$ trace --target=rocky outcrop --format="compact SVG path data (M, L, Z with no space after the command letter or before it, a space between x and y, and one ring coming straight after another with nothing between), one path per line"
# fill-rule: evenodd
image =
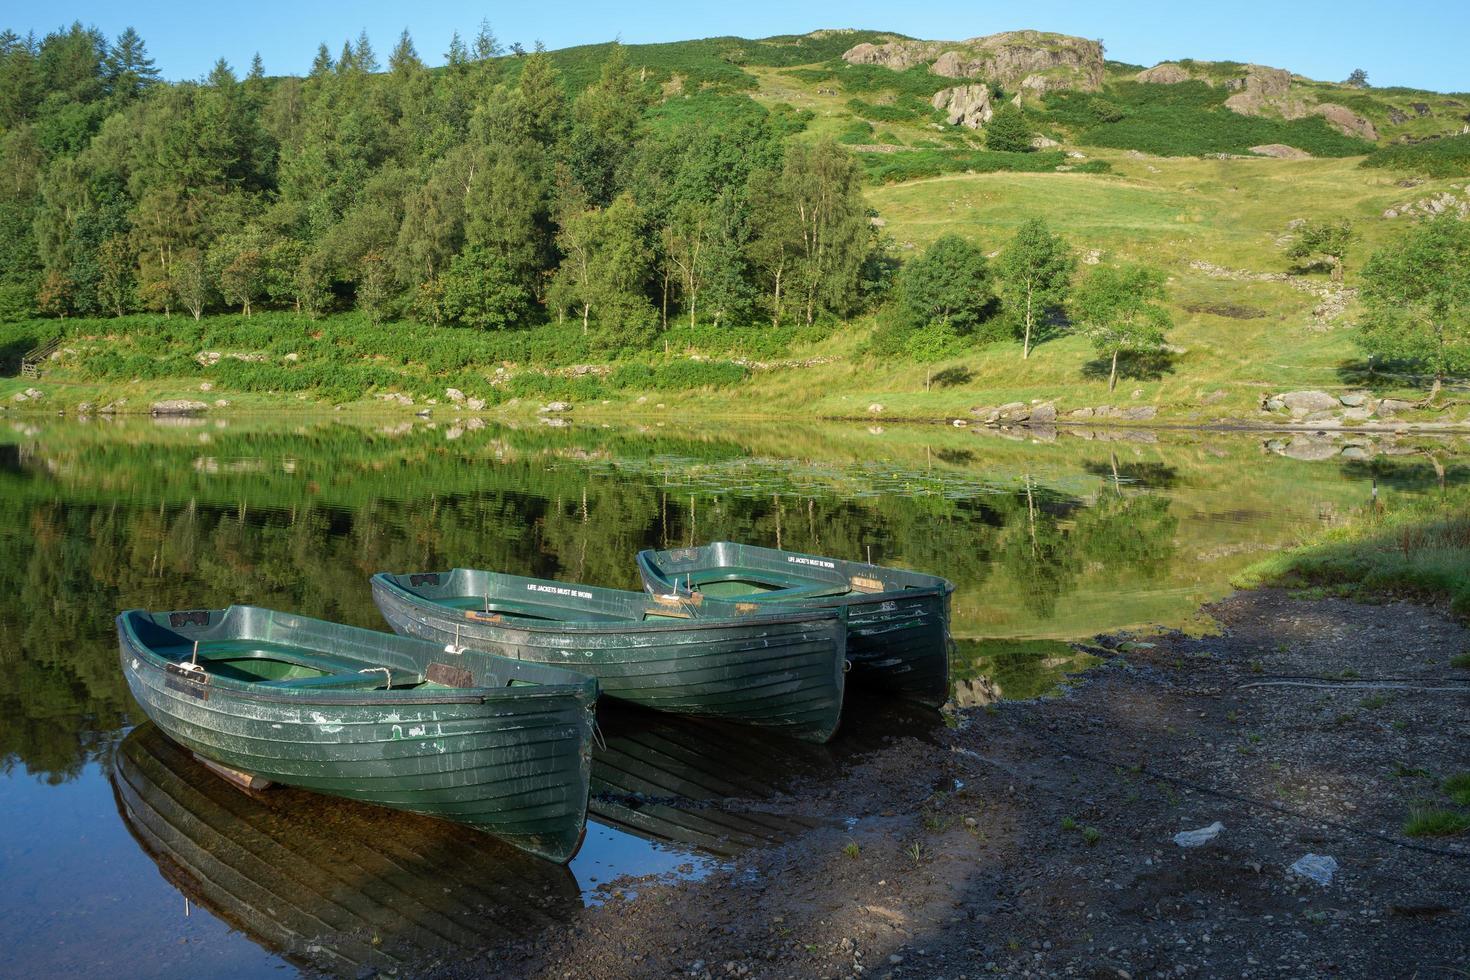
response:
M1178 64L1166 62L1140 72L1135 76L1135 80L1142 83L1172 85L1191 80L1192 76L1188 71Z
M994 113L989 87L983 84L974 84L945 89L935 94L932 101L933 107L946 114L947 122L951 125L958 125L973 129L979 129L990 121Z
M1292 75L1288 70L1259 65L1248 65L1244 76L1227 81L1226 87L1235 92L1226 101L1225 106L1238 114L1250 116L1276 116L1289 121L1318 115L1343 134L1373 141L1378 139L1377 129L1370 120L1341 105L1330 103L1317 103L1313 97L1292 89Z
M842 55L849 64L880 65L900 72L925 63L935 75L958 79L982 79L1003 88L1039 92L1062 88L1095 91L1101 87L1103 76L1103 50L1100 42L1072 36L1025 30L955 41L898 40L881 44L859 44Z
M905 41L895 41L882 44L861 43L844 53L843 58L847 63L857 65L877 65L897 71L903 71L920 64L929 62L939 55L943 42Z
M1378 132L1371 121L1343 106L1329 103L1325 103L1313 107L1312 114L1319 115L1345 135L1354 136L1371 141L1378 140Z
M1285 144L1265 144L1250 147L1251 153L1262 156L1284 159L1308 159L1312 156L1305 151Z
M1431 217L1447 213L1452 213L1462 220L1470 220L1470 190L1463 197L1456 194L1457 185L1450 185L1449 189L1418 200L1394 205L1383 212L1382 217L1390 219L1404 217Z
M1021 401L993 407L973 407L969 413L983 425L997 427L1025 425L1030 426L1048 426L1054 424L1062 415L1053 402L1042 402L1029 405ZM1150 404L1142 405L1085 407L1067 412L1066 419L1074 422L1095 419L1112 419L1124 421L1149 421L1157 417L1157 407Z

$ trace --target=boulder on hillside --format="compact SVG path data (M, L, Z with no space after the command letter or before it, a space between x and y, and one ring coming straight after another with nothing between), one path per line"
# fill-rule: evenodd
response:
M1264 144L1250 147L1250 151L1254 154L1262 156L1283 159L1308 159L1312 156L1305 151L1285 144Z
M1140 72L1135 76L1135 80L1142 83L1171 85L1189 81L1192 77L1190 73L1178 64L1166 62Z
M958 125L973 129L979 129L993 118L994 112L989 88L983 84L974 84L945 89L935 94L931 103L935 109L945 113L949 125Z
M1414 403L1398 399L1383 399L1379 404L1377 409L1380 416L1387 418L1412 409L1416 407Z
M1334 411L1339 408L1340 403L1337 398L1326 392L1313 390L1291 392L1280 395L1279 399L1290 412L1293 418L1300 419L1319 412Z

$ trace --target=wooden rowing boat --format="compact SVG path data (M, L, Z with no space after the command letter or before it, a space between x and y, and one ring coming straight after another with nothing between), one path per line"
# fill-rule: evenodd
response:
M254 607L234 606L227 609L153 613L132 609L116 617L122 670L143 711L172 739L251 786L267 781L451 820L477 828L550 860L564 863L575 853L584 832L597 682L571 671L474 652L446 651L441 645Z
M826 742L838 727L844 686L846 631L841 610L772 610L745 603L694 603L631 592L463 569L442 572L374 575L371 588L379 609L395 631L452 646L492 646L524 660L561 665L596 677L604 694L658 710L711 717L771 728L809 741Z
M653 595L693 601L708 600L732 601L768 609L844 609L848 611L848 653L854 681L937 706L948 698L949 610L953 585L943 578L907 570L727 542L718 542L700 547L640 552L636 560L645 585Z

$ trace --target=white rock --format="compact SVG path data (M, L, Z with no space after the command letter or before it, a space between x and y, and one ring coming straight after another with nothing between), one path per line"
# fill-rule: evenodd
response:
M1210 825L1198 829L1180 832L1172 838L1175 844L1184 848L1198 847L1213 841L1225 828L1222 822L1216 821Z
M1306 878L1320 885L1330 885L1339 863L1331 856L1307 853L1291 865L1288 870L1292 873Z

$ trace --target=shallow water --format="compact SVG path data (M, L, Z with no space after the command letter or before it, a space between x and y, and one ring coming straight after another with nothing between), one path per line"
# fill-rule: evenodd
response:
M723 538L922 568L954 579L955 700L966 705L1046 694L1089 660L1066 642L1146 624L1201 627L1198 605L1227 593L1232 574L1382 495L1427 494L1470 477L1459 442L1283 442L1253 435L1041 433L1018 439L955 429L767 426L744 429L495 428L466 425L192 420L174 425L10 419L0 431L0 749L6 767L0 782L0 936L13 974L247 975L315 968L354 975L365 965L389 966L424 951L492 943L563 918L622 874L702 875L745 848L798 834L811 825L774 818L748 802L779 792L794 779L823 779L896 732L924 737L938 717L894 704L853 699L836 742L821 748L746 730L605 705L600 721L608 745L595 756L593 826L569 869L553 868L460 827L282 789L251 798L212 777L142 720L118 673L111 617L122 607L195 608L247 602L382 629L365 582L372 572L474 567L636 589L635 551Z

